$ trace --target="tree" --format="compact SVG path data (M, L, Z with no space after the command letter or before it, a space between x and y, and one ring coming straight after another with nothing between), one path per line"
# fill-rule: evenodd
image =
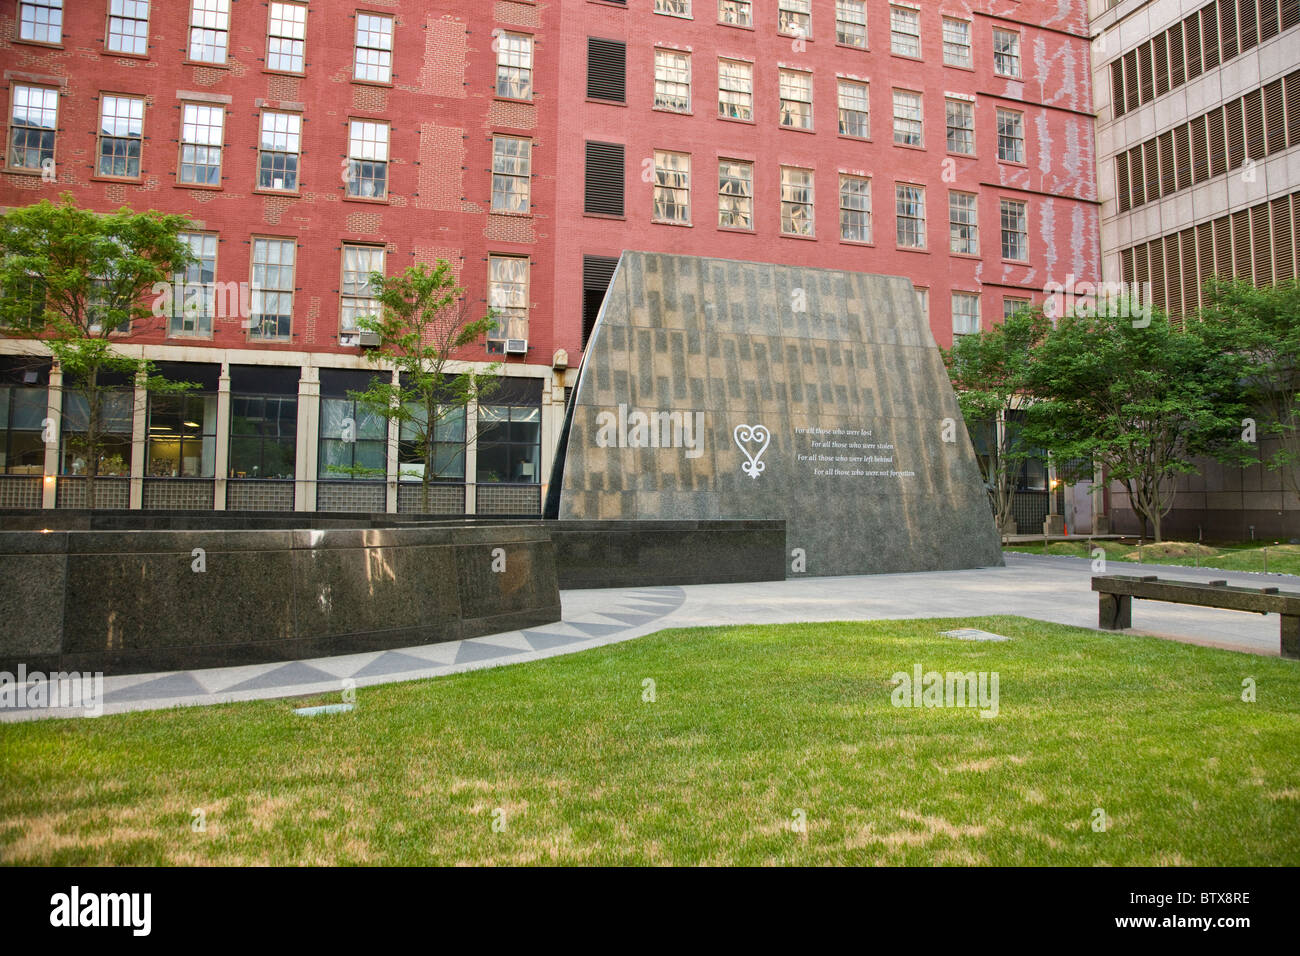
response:
M1011 518L1016 479L1026 459L1033 457L1034 451L1024 439L1021 429L1011 421L1012 413L1026 405L1029 398L1030 370L1035 349L1051 330L1051 324L1040 308L1022 309L987 331L955 338L952 349L942 351L968 429L973 437L982 433L987 436L987 455L977 456L998 528L1002 529Z
M161 285L169 288L174 276L193 261L189 247L178 234L194 225L187 217L150 211L138 214L125 207L112 214L101 214L79 207L69 193L57 205L47 200L3 214L0 225L0 334L40 340L49 350L64 375L64 392L84 399L85 432L68 438L69 447L86 458L86 504L95 508L95 480L108 448L103 430L106 400L119 387L104 381L118 375L141 381L151 391L178 392L194 387L190 384L165 381L149 361L122 355L117 345L157 326L157 311L146 295Z
M438 426L463 412L472 400L485 397L495 388L499 363L479 367L455 362L455 353L485 336L496 324L491 313L472 319L472 310L447 261L439 259L432 271L424 262L410 267L398 277L370 274L370 286L381 313L357 318L358 330L376 333L380 343L366 354L372 363L387 363L399 373L397 382L376 377L364 391L348 393L365 409L390 421L395 420L421 454L422 508L429 511L430 486L437 473L436 457ZM467 432L466 441L474 440Z
M1300 285L1294 279L1260 288L1245 280L1226 281L1214 279L1207 285L1208 301L1200 314L1209 332L1215 335L1221 350L1239 357L1241 380L1253 414L1261 414L1262 420L1256 429L1256 437L1271 436L1277 439L1277 449L1263 459L1266 468L1280 472L1286 487L1300 496Z
M1228 457L1241 453L1241 419L1245 407L1233 357L1218 350L1215 336L1200 322L1190 321L1185 332L1174 329L1164 313L1152 312L1148 324L1134 321L1129 308L1107 309L1105 314L1066 315L1036 350L1029 383L1035 400L1028 408L1024 438L1050 450L1065 466L1073 460L1090 469L1093 462L1103 463L1112 478L1126 484L1144 536L1150 523L1156 541L1162 540L1161 522L1174 503L1176 478L1197 471L1196 459L1203 456Z

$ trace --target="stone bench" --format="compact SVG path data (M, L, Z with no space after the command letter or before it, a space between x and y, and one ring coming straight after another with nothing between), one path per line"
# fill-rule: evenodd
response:
M1092 590L1099 592L1099 628L1109 630L1131 628L1131 601L1135 598L1259 613L1277 613L1281 616L1280 631L1281 657L1300 660L1300 592L1284 592L1275 587L1256 588L1229 586L1225 580L1202 582L1161 579L1156 576L1105 575L1092 577Z

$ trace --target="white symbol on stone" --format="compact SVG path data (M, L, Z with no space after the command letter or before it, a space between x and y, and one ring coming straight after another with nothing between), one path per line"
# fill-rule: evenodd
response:
M770 434L764 425L754 425L740 424L733 431L733 437L737 445L745 455L748 460L741 466L743 472L753 479L757 479L766 467L760 460L770 441ZM757 452L752 454L745 444L761 442Z

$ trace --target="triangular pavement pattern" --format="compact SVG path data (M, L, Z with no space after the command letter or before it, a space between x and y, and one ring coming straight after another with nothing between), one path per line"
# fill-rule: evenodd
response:
M160 677L113 691L104 693L104 704L110 704L123 702L196 696L206 696L208 692L191 673L181 672Z
M553 633L546 633L535 631L523 631L523 635L528 641L534 650L545 650L587 640L585 637Z
M337 683L340 678L299 661L295 661L225 689L225 693L324 683Z
M505 647L497 645L476 643L470 639L462 642L454 662L456 664L483 661L521 654L526 652L516 648Z
M613 625L594 622L583 622L567 621L568 625L592 637L601 637L627 630L626 626Z
M647 614L632 614L603 611L600 614L604 617L619 621L630 627L634 627L657 619L664 615L658 614L653 615Z
M422 671L444 665L428 659L394 651L389 651L380 655L374 660L352 674L352 678L359 678Z

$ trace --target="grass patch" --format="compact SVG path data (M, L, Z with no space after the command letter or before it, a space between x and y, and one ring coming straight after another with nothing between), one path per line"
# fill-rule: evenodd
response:
M677 630L539 662L359 690L353 713L306 718L291 713L303 700L269 701L0 726L0 861L28 864L913 864L1220 865L1300 863L1300 668L1294 662L1007 617ZM891 676L920 662L927 670L998 671L1000 716L983 720L975 709L908 709L891 706ZM940 637L938 631L973 625L1013 637L1006 643L972 643ZM1257 681L1258 702L1241 702L1244 677ZM1104 833L1091 827L1095 807L1108 816ZM204 810L206 831L191 830L194 809ZM655 702L642 701L646 678L655 681ZM796 809L806 812L806 831L792 829Z
M1050 542L1045 551L1042 542L1025 542L1006 545L1003 550L1018 553L1064 555L1089 558L1093 549L1100 548L1106 552L1107 561L1139 562L1183 566L1195 566L1224 570L1278 573L1300 575L1300 545L1272 543L1236 543L1225 545L1206 545L1201 543L1172 541L1157 544L1148 542L1140 547L1135 541L1100 540L1091 542L1084 537L1070 540Z

